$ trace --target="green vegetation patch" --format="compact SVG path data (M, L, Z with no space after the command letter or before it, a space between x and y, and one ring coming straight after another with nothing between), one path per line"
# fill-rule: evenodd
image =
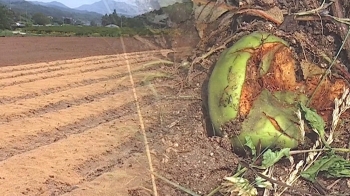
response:
M137 35L147 36L148 35L169 34L170 32L169 30L165 30L153 31L149 29L143 28L128 28L126 27L120 28L100 27L82 26L65 25L61 26L37 26L27 27L22 30L28 34L35 35L58 36L78 36L101 37L119 37L122 35L126 35L130 36Z

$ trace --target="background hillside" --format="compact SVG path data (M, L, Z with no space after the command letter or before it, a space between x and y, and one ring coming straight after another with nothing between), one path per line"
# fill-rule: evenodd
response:
M131 17L145 13L148 11L142 7L144 6L138 6L124 2L119 2L111 0L102 0L95 3L87 5L83 5L77 8L74 8L77 10L95 12L103 15L106 14L112 13L114 9L115 9L118 14L119 15Z
M89 5L80 6L79 10L70 8L61 3L54 1L49 3L45 3L37 1L13 0L0 0L6 7L0 7L0 17L1 29L14 29L28 27L25 30L40 34L43 32L47 33L56 32L64 32L64 34L69 34L69 32L80 32L77 34L92 34L96 31L92 29L78 29L72 27L56 28L50 28L50 26L72 25L80 27L83 26L90 26L94 27L98 26L111 27L117 28L122 27L137 29L153 29L176 28L182 23L190 18L192 11L192 2L189 0L178 0L185 3L177 3L167 6L162 7L158 10L153 8L160 5L156 1L157 5L153 2L152 7L148 7L151 11L145 11L146 4L137 6L123 2L117 3L111 0L104 2L112 5L101 4L102 1ZM99 8L101 13L104 9L108 8L108 14L102 14L84 10L82 9L90 9L91 5L97 12ZM117 5L118 9L109 10ZM37 28L41 26L46 26L49 28ZM106 30L103 34L110 31ZM89 32L84 32L84 30Z
M0 4L5 5L13 11L22 15L28 15L30 16L36 13L41 13L47 16L51 16L57 20L61 20L63 18L71 18L75 20L81 21L86 24L92 21L101 21L101 16L107 14L111 14L115 10L119 16L134 17L149 12L153 10L157 10L162 8L173 4L177 2L185 2L189 0L160 0L150 1L147 3L143 0L132 0L128 1L124 0L102 0L92 4L86 5L82 5L74 9L67 6L57 1L53 1L48 3L37 1L13 0L0 0Z
M34 1L30 1L30 3L31 3L44 6L48 7L52 7L62 9L62 8L65 9L69 9L69 7L68 7L62 3L55 1L50 2L46 3L47 2Z
M41 13L48 16L51 16L57 20L62 20L62 18L66 17L68 18L72 18L76 20L87 22L92 21L100 21L102 16L102 15L98 13L78 10L72 9L60 4L61 3L49 3L47 4L39 2L30 2L23 0L0 0L0 4L6 5L6 6L12 10L17 13L19 13L22 15L33 15L36 13Z

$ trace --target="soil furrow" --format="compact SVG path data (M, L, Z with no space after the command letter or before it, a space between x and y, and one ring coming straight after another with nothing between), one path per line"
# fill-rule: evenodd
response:
M0 103L12 103L21 99L26 99L57 92L65 90L72 88L109 80L128 76L124 69L122 73L119 66L119 69L115 68L111 68L103 70L98 70L94 72L89 72L83 73L79 75L67 75L55 78L50 78L26 83L19 85L8 86L0 89ZM141 71L140 67L142 64L137 65L133 65L133 69L140 69L137 71Z
M113 75L101 78L93 79L89 79L76 82L67 84L62 86L43 89L37 92L30 92L27 94L25 94L17 96L9 97L11 96L6 96L0 97L0 104L9 104L17 102L23 100L32 99L38 97L44 96L72 89L82 87L89 85L95 84L108 81L112 79L118 79L120 75L122 75L126 76L128 74L119 74L117 75Z
M21 145L10 145L5 147L1 147L0 156L0 162L5 160L9 158L26 152L61 140L75 134L80 134L106 123L113 121L124 116L133 115L137 113L135 109L135 102L128 102L116 108L109 109L95 115L91 115L78 121L55 128L46 132L39 133L35 135L28 135L27 137L21 138ZM143 97L140 101L141 104L147 103L150 99L150 97ZM85 176L89 176L92 174L81 173ZM87 177L87 180L93 178ZM121 124L124 121L120 120ZM88 164L87 162L83 164Z
M74 64L78 63L97 62L103 60L109 59L113 59L115 58L123 60L132 58L142 58L151 56L156 54L160 54L164 51L162 50L158 50L154 51L138 52L124 54L110 55L105 55L89 57L67 60L61 60L49 62L32 64L27 64L11 66L0 67L0 73L4 73L20 71L26 71L40 68L56 66L59 66L63 64Z
M61 188L62 196L76 196L87 195L91 196L95 195L114 196L118 193L121 195L129 195L128 190L135 188L146 182L150 182L148 161L144 151L144 144L141 135L135 133L135 137L130 138L122 144L93 158L76 168L76 169L82 176L86 176L84 182L78 185L74 186L74 189L67 191L66 187L62 187L56 186L57 189Z
M123 113L120 109L121 106L127 104L127 102L132 96L132 91L130 90L98 100L98 102L93 102L67 108L49 113L44 114L36 117L14 120L10 122L0 124L0 128L2 137L2 141L0 144L0 160L4 160L8 157L13 156L13 153L9 153L8 150L13 150L15 152L27 150L31 146L36 147L42 145L39 141L38 145L32 142L44 140L48 137L41 137L47 134L51 141L57 137L57 134L69 134L60 130L63 127L74 125L76 122L84 121L83 126L89 126L89 122L96 118L98 120L97 116L114 109L118 113ZM147 89L142 90L140 87L138 90L141 98L148 94ZM117 100L125 100L125 102L121 102ZM86 121L83 119L89 119Z
M31 108L25 106L23 107L18 107L14 109L11 109L11 105L12 106L17 104L12 104L7 108L9 108L11 112L7 112L4 116L0 116L0 121L5 122L9 122L15 120L17 120L23 118L30 118L42 115L53 111L57 111L71 107L78 106L84 104L90 103L94 101L105 98L114 94L129 90L129 88L125 86L117 86L107 91L86 95L83 97L75 99L64 100L52 103L50 103L41 107ZM38 100L39 104L44 102L39 102L42 100ZM2 108L0 105L0 109Z
M22 71L34 71L39 69L52 68L58 67L63 65L72 64L84 64L95 63L101 61L107 60L108 61L111 59L117 58L117 56L99 56L97 57L90 57L82 59L64 60L55 61L31 64L27 64L19 65L12 66L0 67L0 73L4 74L7 73L14 73Z
M120 92L123 90L127 90L129 85L129 81L123 78L117 78L90 84L84 86L80 86L75 88L70 88L66 90L35 97L22 99L12 103L6 104L0 104L0 111L8 111L0 117L2 119L7 121L14 120L11 118L30 117L69 107L87 102L90 102L96 99ZM12 98L13 100L17 98Z
M62 140L27 152L10 158L0 163L0 170L2 171L0 175L1 191L2 195L21 193L25 195L58 195L74 189L77 185L84 181L84 177L77 172L76 167L84 162L84 160L89 160L121 144L129 138L135 135L139 128L135 116L128 119L129 123L126 127L119 119L103 124L78 135L74 135Z
M75 68L66 70L62 70L57 73L53 72L53 73L49 72L41 73L33 75L23 76L19 78L21 79L15 78L10 78L2 80L0 80L0 87L3 87L16 85L30 82L34 82L39 80L43 80L47 79L73 75L79 75L83 73L92 72L109 69L112 68L117 68L122 66L126 64L117 64L114 62L110 62L112 63L107 63L102 65L98 64L96 64L92 67L84 68Z
M140 146L145 146L140 135L140 138L133 138L132 141L134 143L126 143L110 151L100 155L100 156L93 160L88 160L78 167L78 171L79 170L83 176L86 176L86 181L92 181L104 173L111 171L117 167L121 166L119 160L124 158L130 156L130 153L123 154L124 151L130 152L134 152L143 153L143 147L140 148ZM154 107L160 103L160 102L156 100L151 96L148 96L139 101L139 103L143 112L148 114L152 113L154 115L143 115L144 121L148 128L147 130L155 130L159 129L158 118L157 114L159 111Z
M149 175L147 159L144 153L144 145L141 134L135 134L135 137L131 137L123 143L121 145L115 146L109 150L96 156L91 159L87 160L82 164L76 167L76 171L82 176L84 176L84 182L74 186L79 188L71 195L87 195L83 193L93 184L96 188L99 186L108 186L109 188L101 192L100 195L114 195L122 190L123 191L127 191L126 187L139 185L141 181L149 181ZM152 99L143 99L139 102L144 111L154 111L154 104L156 104ZM128 176L114 175L116 173L127 172L139 177L136 179L130 178L131 174ZM71 192L73 190L65 191L66 188L57 186L57 189L61 189L61 193ZM88 195L97 195L94 190L90 189ZM121 122L129 120L125 119L126 115L122 115L125 117L120 119ZM113 175L113 178L108 180L109 179L105 177ZM103 181L98 180L102 176ZM103 185L98 184L103 182ZM118 185L115 183L118 182Z
M45 63L0 68L0 111L4 111L0 118L0 171L1 195L61 195L70 192L88 182L96 182L98 178L104 176L109 172L114 175L126 171L125 168L118 170L130 154L139 153L138 161L132 163L135 167L137 162L141 161L140 169L147 168L147 160L144 155L137 112L129 77L126 66L126 62L130 63L140 105L146 110L145 124L150 117L154 120L155 100L153 91L141 84L144 79L162 76L157 70L157 66L143 67L144 64L156 59L156 55L163 55L161 50L106 56L102 56ZM133 174L127 178L118 178L119 187L126 189L122 186L142 172L132 170ZM148 181L150 176L146 173L138 179ZM130 144L139 143L133 148Z
M94 196L98 195L109 196L143 195L152 195L149 191L142 188L141 186L148 185L147 188L151 186L151 182L150 175L147 163L147 157L142 153L137 153L129 152L132 153L128 156L123 157L119 159L119 163L120 167L114 168L109 172L104 173L92 181L88 181L77 186L68 191L66 191L66 187L62 187L56 186L63 194L60 196ZM136 189L140 189L141 195L138 191L136 194L129 190L134 190ZM144 146L137 146L142 149ZM119 150L122 151L123 147ZM130 142L134 142L133 140Z
M45 96L70 90L74 90L74 88L83 88L89 85L95 85L102 82L107 82L111 80L115 80L120 79L124 81L129 81L127 77L128 77L129 73L120 73L122 74L112 75L101 78L84 80L77 82L67 84L63 86L56 87L40 90L42 91L36 92L32 92L27 94L16 96L1 96L1 89L0 92L0 105L8 104L14 104L23 100L37 99L43 96ZM137 70L133 72L136 73L143 71L143 68ZM8 89L11 90L11 88Z
M110 64L114 63L116 67L117 66L124 66L126 60L120 57L118 58L114 58L102 59L98 61L93 61L88 63L84 62L74 63L70 63L60 64L48 67L41 67L36 69L32 69L28 71L22 70L15 71L11 72L3 73L0 76L0 80L5 79L11 78L15 78L40 74L55 72L57 72L74 69L75 68L86 68L90 66L105 64ZM145 57L138 57L137 59L133 58L134 59L129 59L129 63L133 64L139 62L148 61L152 59L148 56L143 56Z
M91 65L102 64L114 62L118 61L115 59L111 59L113 60L108 60L96 62L86 63L73 64L69 63L62 65L53 66L40 68L27 71L25 70L20 70L11 72L1 73L0 78L0 80L5 79L11 78L15 78L32 75L41 74L46 73L55 72L77 68L87 67Z

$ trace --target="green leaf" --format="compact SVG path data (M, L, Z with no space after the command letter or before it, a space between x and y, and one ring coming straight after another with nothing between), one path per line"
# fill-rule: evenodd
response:
M278 151L274 152L270 149L267 150L263 155L262 168L267 168L273 165L277 162L282 158L285 156L285 157L289 157L290 156L289 151L290 153L290 148L285 148Z
M319 132L324 132L325 123L320 115L317 114L316 111L313 110L307 107L303 104L300 104L301 108L304 113L305 119L307 120L311 127L315 129Z
M329 156L326 156L314 162L314 164L309 168L301 173L300 175L304 178L312 182L315 182L316 176L317 176L319 172L325 172L325 176L329 178L334 177L350 177L350 161L346 160L343 158L337 155L333 155Z
M273 187L272 183L263 178L259 176L258 175L255 179L255 183L256 187L263 188L265 188L271 190L273 189ZM266 175L266 174L268 170L267 170L261 174L265 175Z
M258 195L257 189L246 179L241 177L230 176L232 177L226 177L223 179L227 180L221 184L220 192L227 193L229 194L227 195L233 195L250 196L254 196Z
M312 128L316 130L322 141L327 147L328 145L327 141L326 143L325 134L325 123L321 116L317 114L317 112L305 106L304 104L300 103L301 110L303 111L305 119Z
M245 138L246 142L244 145L250 148L251 151L253 156L255 157L256 155L256 150L255 145L254 145L252 140L250 136L246 136Z

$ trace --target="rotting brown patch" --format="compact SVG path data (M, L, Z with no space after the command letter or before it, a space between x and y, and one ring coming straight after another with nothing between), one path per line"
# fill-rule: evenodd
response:
M344 80L334 78L330 79L327 77L324 81L320 82L323 78L320 76L314 76L309 78L308 78L305 84L307 89L306 93L310 96L314 93L313 97L310 101L310 107L311 107L318 111L325 121L325 122L329 122L332 118L332 113L334 109L334 102L335 98L339 98L342 94L345 88L348 88L348 86ZM318 84L320 86L317 88Z
M295 70L295 60L293 59L291 51L283 44L279 43L264 43L260 47L253 51L249 50L252 54L252 56L248 62L246 74L246 78L242 89L239 106L239 113L242 118L248 115L251 108L255 99L261 92L264 88L270 91L293 90L297 89L297 85ZM271 64L268 69L266 75L265 73L262 77L260 73L262 61L263 58L271 58ZM269 55L273 55L273 58L269 57Z
M259 66L261 62L261 59L272 49L277 45L281 45L278 43L266 43L264 44L263 44L258 48L254 50L250 49L246 50L247 52L251 53L251 58L248 60L246 72L246 78L244 83L243 86L240 98L239 109L239 115L244 118L244 117L248 115L251 108L255 99L260 93L262 90L262 85L259 72Z
M259 83L258 74L258 70L256 64L256 58L251 58L251 60L248 60L248 65L246 71L246 78L244 83L243 86L240 98L239 109L239 116L244 117L248 115L251 108L256 95L257 97L261 90L261 86ZM252 56L254 57L255 52Z
M270 91L293 90L295 90L296 86L295 62L295 60L293 59L291 51L283 44L279 44L270 49L273 56L271 58L271 62L266 74L263 75L262 78L264 88ZM270 57L264 56L265 59Z
M252 55L248 62L245 81L242 89L239 106L239 116L242 118L246 117L249 113L255 99L261 93L262 89L266 89L271 92L278 91L289 91L300 94L302 89L311 100L309 107L314 108L323 118L327 123L331 119L334 106L334 99L340 97L346 87L348 87L347 83L342 79L332 76L330 80L329 76L322 82L318 88L317 87L322 80L322 75L310 76L304 81L297 82L296 69L296 62L290 49L286 46L280 43L265 43L255 50L249 49L249 51ZM266 73L262 75L260 72L263 58L271 58L269 67ZM317 92L313 93L316 89L317 88Z
M267 83L265 88L268 88L268 86L275 84L277 89L275 90L286 90L291 91L295 90L297 84L296 80L295 67L295 61L292 56L291 52L287 47L283 46L282 47L278 47L278 48L271 63L270 69L266 77L267 78L272 76L273 78L274 79Z

